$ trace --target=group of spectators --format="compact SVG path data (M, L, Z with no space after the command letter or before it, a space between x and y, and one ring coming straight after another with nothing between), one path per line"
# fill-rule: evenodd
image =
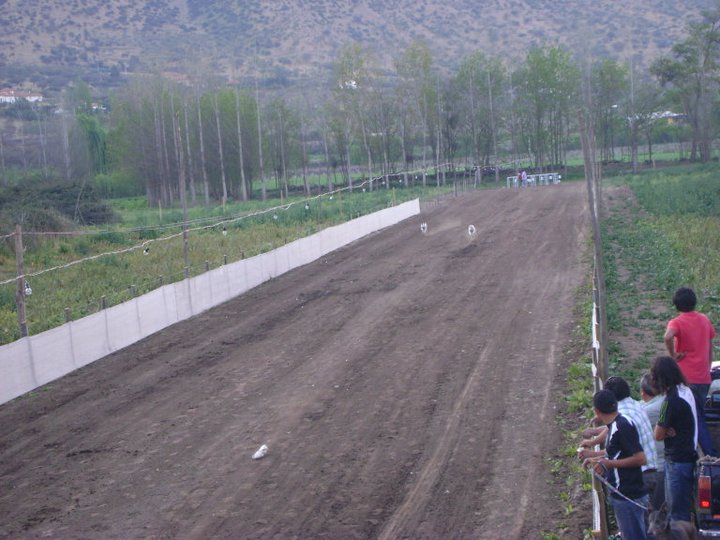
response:
M671 522L691 522L694 470L699 454L717 456L704 416L704 406L711 383L712 343L715 331L708 317L696 311L697 298L693 290L684 287L677 290L673 297L673 303L680 314L667 324L664 340L668 355L655 357L649 370L639 381L641 401L633 400L628 382L620 377L610 377L593 397L593 408L597 427L584 431L579 456L585 465L604 477L608 486L609 497L623 540L643 540L647 538L647 513L650 508L659 509L664 502ZM599 444L603 450L593 450Z

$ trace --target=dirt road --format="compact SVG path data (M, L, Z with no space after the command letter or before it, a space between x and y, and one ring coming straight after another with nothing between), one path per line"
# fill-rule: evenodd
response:
M553 421L564 375L561 354L570 337L573 296L587 270L581 262L587 220L585 192L579 183L539 188L479 192L439 204L420 215L285 275L196 318L177 325L0 408L0 538L320 538L339 539L362 538L536 538L556 520L560 505L548 488L552 479L545 459L561 441ZM262 443L269 446L267 457L254 461L251 456ZM470 223L478 230L475 238L467 235Z

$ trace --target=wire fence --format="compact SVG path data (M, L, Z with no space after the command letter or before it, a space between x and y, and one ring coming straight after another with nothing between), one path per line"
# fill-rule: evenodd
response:
M403 189L402 172L388 185L378 188L385 178L377 176L310 197L287 200L277 205L252 211L244 210L233 215L205 216L186 221L123 229L63 231L22 231L21 235L34 247L43 242L45 246L38 254L28 249L22 268L12 273L8 264L4 273L0 272L0 344L9 343L29 334L36 334L119 304L168 284L199 275L227 264L270 251L330 226L395 205L417 196L418 189ZM479 188L470 175L460 175L438 189L434 186L422 188L425 193L436 191L439 195L423 197L425 207ZM17 232L2 236L6 243L11 244ZM408 175L420 175L423 171L408 171Z

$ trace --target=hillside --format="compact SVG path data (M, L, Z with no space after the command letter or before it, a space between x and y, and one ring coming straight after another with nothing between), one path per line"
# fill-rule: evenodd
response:
M258 2L243 0L151 0L139 3L132 0L47 0L43 2L0 0L0 66L4 67L0 85L19 84L18 79L31 79L41 72L87 74L110 81L126 71L169 71L181 73L216 73L232 80L254 72L255 64L263 80L284 83L294 79L324 75L343 46L357 40L375 51L381 65L389 69L395 56L414 39L424 39L432 48L437 66L455 67L463 56L478 49L519 59L530 46L557 43L599 56L633 57L638 64L646 64L682 37L688 21L699 17L700 11L712 5L712 0L526 0L277 0Z

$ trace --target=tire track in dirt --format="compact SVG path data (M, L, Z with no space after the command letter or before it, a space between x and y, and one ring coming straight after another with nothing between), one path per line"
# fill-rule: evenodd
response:
M226 304L151 337L52 384L47 390L0 407L0 428L5 434L0 450L0 538L71 537L100 538L458 538L538 538L533 516L552 516L557 503L542 497L550 476L543 458L558 439L546 428L552 419L561 350L571 321L572 295L584 272L579 260L584 226L584 193L581 186L565 185L539 189L485 191L444 202L403 223L362 240L267 283ZM262 442L270 445L268 457L255 462L249 457ZM466 226L473 223L478 235L469 239ZM427 235L419 233L422 220L430 224Z

